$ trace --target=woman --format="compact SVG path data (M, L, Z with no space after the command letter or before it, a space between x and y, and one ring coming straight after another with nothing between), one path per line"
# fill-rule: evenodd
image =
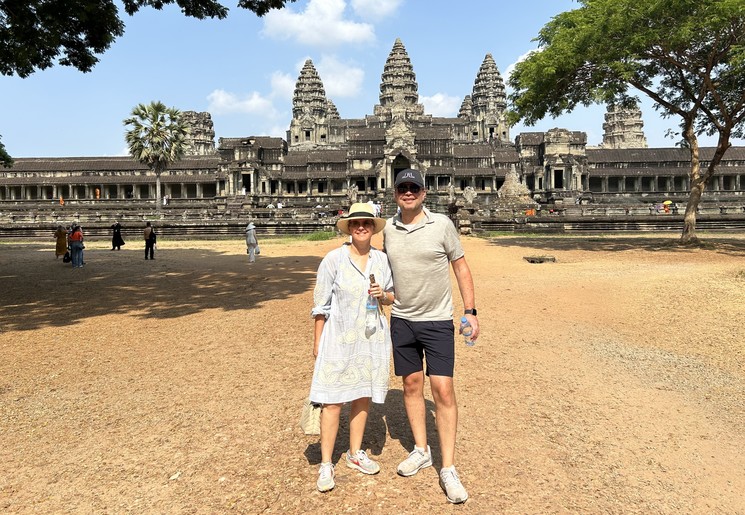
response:
M112 242L112 251L116 249L116 250L120 250L122 245L126 244L125 243L122 237L121 230L122 232L122 225L118 221L110 227L113 231Z
M83 241L83 233L81 227L74 223L71 228L71 232L69 236L72 264L73 268L82 268L84 264L83 261L83 250L84 246Z
M56 246L55 251L56 259L64 255L67 251L68 244L67 239L67 232L62 225L59 225L54 233L54 236L56 240Z
M381 304L390 305L394 301L392 278L386 255L371 247L371 238L385 227L385 220L375 217L372 209L367 203L357 203L352 205L347 216L337 221L337 229L351 237L351 242L328 253L318 268L312 313L314 320L314 348L315 366L309 398L312 402L323 404L321 419L321 462L317 484L318 491L325 492L335 487L332 459L342 405L351 401L349 447L344 457L347 466L367 474L377 474L380 469L379 465L368 457L361 445L367 419L370 400L381 405L387 395L391 341L387 321L381 310L376 315L376 326L374 331L365 330L366 301L370 294ZM370 283L371 273L378 282Z
M256 251L258 247L258 244L255 233L255 227L253 223L249 223L245 230L246 235L246 239L247 253L249 257L249 263L254 263L255 259Z

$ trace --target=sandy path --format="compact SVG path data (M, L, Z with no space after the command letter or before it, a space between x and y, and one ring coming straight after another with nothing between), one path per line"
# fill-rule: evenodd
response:
M336 490L323 496L314 490L320 452L316 437L302 435L297 426L300 405L307 392L312 368L310 307L315 270L322 256L341 242L262 242L262 257L249 267L242 242L160 242L156 262L143 261L140 242L130 242L122 252L108 252L105 242L88 244L85 269L74 270L54 260L52 244L0 245L0 511L14 513L252 513L461 511L475 513L745 513L745 329L745 236L711 237L708 249L682 250L670 245L676 236L463 239L475 280L483 336L474 348L457 347L456 380L461 417L457 463L471 497L463 507L450 507L439 489L434 467L406 480L395 475L395 466L413 445L402 405L400 381L393 376L386 404L372 409L365 444L383 470L372 478L338 466ZM556 264L529 264L521 258L542 253L557 256ZM343 423L337 444L337 457L345 450L348 427ZM437 459L439 449L431 415L429 439Z

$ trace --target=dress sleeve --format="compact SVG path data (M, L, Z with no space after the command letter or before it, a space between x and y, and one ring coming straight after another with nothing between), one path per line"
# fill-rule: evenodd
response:
M327 255L322 261L318 268L315 288L314 289L314 305L311 312L311 318L320 315L324 315L328 319L331 309L331 303L334 283L338 266L338 253L332 252Z

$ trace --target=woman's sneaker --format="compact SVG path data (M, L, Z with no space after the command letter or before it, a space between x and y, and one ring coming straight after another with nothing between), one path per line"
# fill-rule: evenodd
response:
M468 495L460 480L454 465L449 467L441 469L440 474L440 486L445 491L448 501L455 504L462 503L468 499Z
M319 470L319 477L317 481L317 487L318 491L322 492L326 492L332 490L335 486L334 476L335 474L334 469L334 465L329 462L327 463L321 463Z
M377 474L380 470L379 464L369 458L364 450L358 450L355 454L351 454L348 450L345 455L347 467L356 469L366 474Z
M414 449L404 461L400 463L397 469L397 473L402 476L407 477L412 476L422 469L432 465L431 454L429 444L425 451L415 447Z

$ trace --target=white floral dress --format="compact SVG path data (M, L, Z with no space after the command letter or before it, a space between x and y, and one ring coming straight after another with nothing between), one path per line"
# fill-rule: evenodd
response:
M368 338L365 327L365 310L370 274L374 274L377 282L386 291L393 291L392 275L386 255L379 250L371 249L366 270L360 270L351 259L348 244L327 254L319 266L314 294L314 306L310 315L326 315L326 320L322 333L311 386L310 401L321 403L344 403L368 396L376 403L384 403L388 389L389 367L391 347L390 331L386 317L379 314L376 329Z

